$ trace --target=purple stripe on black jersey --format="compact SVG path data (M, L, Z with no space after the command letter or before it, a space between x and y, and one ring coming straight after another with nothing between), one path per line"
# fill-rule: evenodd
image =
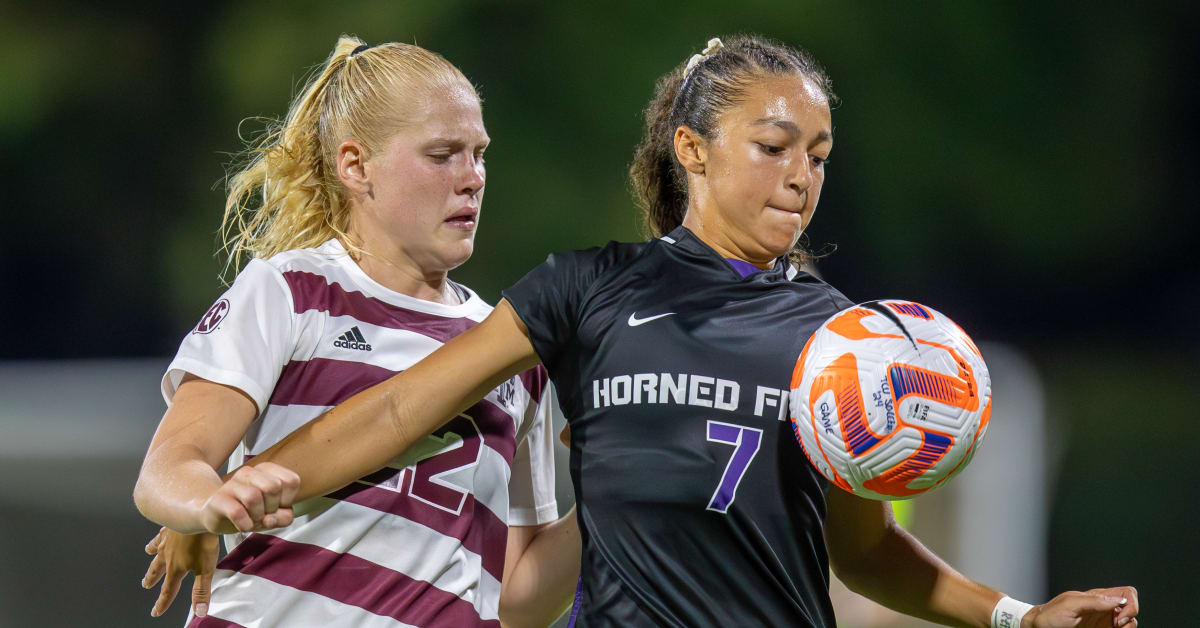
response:
M313 593L412 625L456 627L463 626L501 626L497 620L482 621L473 606L456 595L354 555L337 553L314 545L292 542L268 535L252 534L225 557L218 567L264 578L276 583Z
M313 358L307 361L290 361L283 369L269 401L270 405L291 405L335 406L339 404L355 394L389 378L399 372L369 364L323 358Z
M477 324L472 319L446 317L406 309L363 294L359 291L346 291L339 283L329 283L325 276L294 270L282 273L292 292L295 313L301 313L311 310L326 311L331 316L350 316L362 322L382 327L408 330L444 342Z
M192 621L188 624L187 628L244 628L242 625L210 615L202 617L194 617Z
M577 586L568 623L568 628L574 628L576 624L580 609L581 609L583 593L582 576L580 575L577 579Z
M763 269L757 267L750 263L740 259L734 258L724 258L734 270L738 272L741 277L745 278L762 271Z
M372 485L357 482L325 496L396 515L425 526L445 536L457 538L466 549L480 556L483 569L498 580L502 578L507 539L507 526L505 521L479 502L471 494L467 494L459 514L448 512L414 499L405 493ZM380 484L405 470L392 469L390 474L385 470L368 477Z

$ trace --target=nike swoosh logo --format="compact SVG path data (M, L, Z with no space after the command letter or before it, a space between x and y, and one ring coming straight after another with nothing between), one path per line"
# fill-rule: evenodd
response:
M670 312L640 319L636 317L636 312L630 314L628 321L628 325L631 327L635 327L660 318L673 315L676 313Z

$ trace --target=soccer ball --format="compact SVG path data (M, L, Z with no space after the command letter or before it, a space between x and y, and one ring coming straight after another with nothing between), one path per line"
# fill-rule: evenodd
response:
M832 483L859 496L879 500L907 499L946 482L969 463L985 436L991 409L991 386L989 374L978 348L956 323L933 309L910 301L888 300L864 303L843 310L826 321L807 342L795 366L791 382L790 406L793 429L809 461Z

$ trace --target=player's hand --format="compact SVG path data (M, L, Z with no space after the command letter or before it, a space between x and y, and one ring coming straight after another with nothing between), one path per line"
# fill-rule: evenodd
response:
M1126 586L1091 590L1084 592L1071 591L1061 594L1045 604L1034 607L1022 620L1022 628L1137 628L1139 607L1136 588Z
M244 466L236 470L217 491L212 494L202 507L199 517L203 528L212 533L221 534L239 531L243 532L287 526L293 521L292 505L301 481L297 474L277 464L267 462L256 466Z
M205 616L210 599L212 575L217 562L219 537L209 534L184 535L163 527L144 549L153 558L142 582L143 588L152 589L161 579L162 583L159 595L151 611L153 617L161 616L172 604L179 590L183 578L190 571L195 575L192 591L192 610L196 616Z

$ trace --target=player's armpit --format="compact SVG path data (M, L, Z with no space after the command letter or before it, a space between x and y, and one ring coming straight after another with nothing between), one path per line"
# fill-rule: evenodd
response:
M824 528L826 545L829 552L831 567L844 582L854 578L855 572L870 572L870 562L876 558L875 552L885 541L895 523L889 503L860 498L836 487L830 487L827 496L828 510Z
M254 458L249 464L255 466L272 461L295 472L302 478L297 501L327 493L381 468L416 442L477 402L503 381L521 371L537 364L538 359L523 324L507 301L501 301L492 313L480 324L454 338L408 370L361 392L293 432L279 443Z

